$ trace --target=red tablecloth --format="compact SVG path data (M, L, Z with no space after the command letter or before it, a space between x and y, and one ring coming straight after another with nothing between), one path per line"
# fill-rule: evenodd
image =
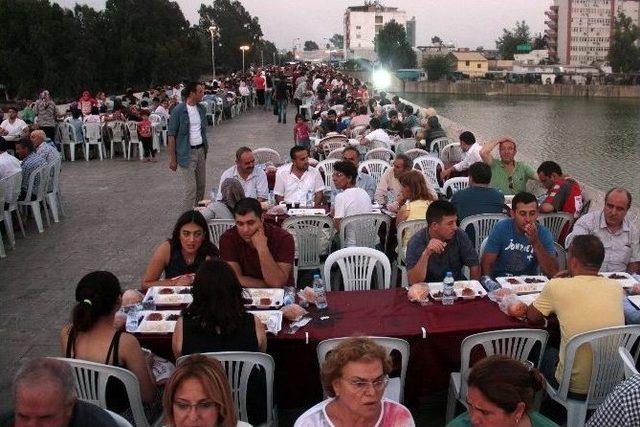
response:
M411 345L405 388L405 401L409 404L415 404L418 398L447 387L450 372L460 370L460 342L468 335L489 330L527 327L527 323L505 316L495 304L485 298L468 301L457 301L453 306L444 306L438 303L423 307L416 303L409 303L405 289L391 289L354 292L331 292L327 294L329 308L321 311L311 309L312 321L293 335L286 334L289 325L283 325L283 330L276 336L269 335L267 352L276 360L276 396L279 406L287 408L298 408L309 407L321 400L322 396L316 352L317 343L325 339L355 335L388 336L406 339ZM171 339L169 335L138 335L141 345L167 357L171 351ZM323 316L329 316L328 320L319 320ZM423 339L422 327L427 331ZM308 333L308 344L304 333Z

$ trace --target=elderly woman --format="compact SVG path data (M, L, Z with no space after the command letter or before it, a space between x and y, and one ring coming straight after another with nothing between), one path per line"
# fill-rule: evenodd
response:
M514 426L521 427L553 427L558 425L536 412L531 411L532 404L536 393L544 387L545 381L539 371L527 364L503 355L495 355L486 358L475 364L468 377L467 411L449 423L448 427Z
M236 203L241 199L245 197L244 190L240 182L234 178L227 178L222 182L220 190L222 197L222 201L213 201L203 208L198 209L207 221L213 219L234 219L233 212Z
M189 427L193 426L210 427L238 427L249 426L248 424L238 420L238 418L226 374L220 362L215 359L200 355L193 355L184 359L173 373L164 391L163 404L166 425L170 427Z
M205 260L219 256L218 248L210 240L207 222L200 212L192 210L182 214L175 225L171 237L159 245L155 251L146 269L142 284L143 290L153 286L175 286L190 285L194 274ZM160 278L164 271L164 279Z
M329 353L321 369L322 384L330 398L312 407L297 419L294 427L339 426L383 426L408 427L416 425L407 407L382 397L388 381L388 375L391 369L391 361L385 349L369 338L359 337L345 340Z

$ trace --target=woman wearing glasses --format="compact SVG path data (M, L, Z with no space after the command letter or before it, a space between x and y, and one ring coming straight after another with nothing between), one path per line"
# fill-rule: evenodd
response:
M321 378L323 386L330 398L314 406L297 419L294 427L357 426L375 426L414 427L415 423L408 409L401 404L382 398L388 381L388 375L391 369L391 361L385 349L369 338L359 337L345 340L329 353L321 369Z
M165 389L163 397L163 405L166 422L168 426L177 427L190 427L194 426L209 427L235 427L250 426L248 424L238 420L228 381L221 364L217 360L200 355L191 355L180 364L171 377Z

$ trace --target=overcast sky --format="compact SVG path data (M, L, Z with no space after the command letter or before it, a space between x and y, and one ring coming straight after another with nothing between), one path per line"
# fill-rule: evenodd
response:
M456 46L474 48L481 46L488 49L495 49L495 40L501 33L503 27L512 28L517 20L525 20L529 25L533 33L544 32L544 12L552 4L551 0L382 0L383 5L397 7L405 11L408 18L415 15L417 23L416 40L418 45L428 44L432 36L437 35L447 42L454 42ZM343 33L342 23L345 7L364 4L364 0L240 0L251 15L259 18L265 38L274 42L279 49L291 48L293 39L299 37L303 40L313 40L321 44L335 33ZM197 23L198 17L197 11L203 0L177 0L186 18L193 24ZM75 3L88 4L97 9L104 8L105 0L54 0L59 4L71 8Z

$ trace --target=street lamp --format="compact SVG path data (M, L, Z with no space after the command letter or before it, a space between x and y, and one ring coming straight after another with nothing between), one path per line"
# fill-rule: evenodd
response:
M243 75L245 72L245 51L249 50L250 47L248 45L244 45L239 47L242 52L242 65Z
M219 28L213 21L212 24L209 28L209 31L211 35L211 49L212 71L212 84L216 77L215 62L215 52L214 48L215 42L215 38L218 34L219 30Z

